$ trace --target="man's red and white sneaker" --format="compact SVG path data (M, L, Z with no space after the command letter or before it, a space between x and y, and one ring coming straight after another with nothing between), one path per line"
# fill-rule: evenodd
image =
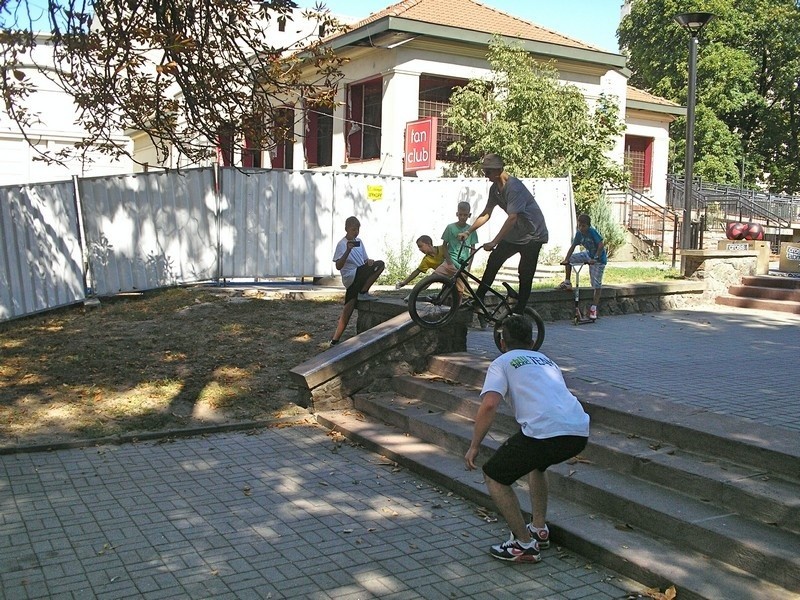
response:
M597 307L593 305L590 307L589 314L589 319L592 320L596 320L598 316Z
M545 549L550 547L549 529L546 524L543 529L538 529L528 522L527 528L532 537L537 541L539 549Z
M490 550L492 557L502 560L516 562L536 563L542 559L538 548L538 544L535 538L527 545L515 539L512 533L509 540L500 544L492 546Z

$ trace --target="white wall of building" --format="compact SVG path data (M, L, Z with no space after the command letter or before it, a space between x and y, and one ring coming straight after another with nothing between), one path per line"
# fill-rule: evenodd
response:
M489 78L491 71L484 54L456 54L451 46L436 47L428 42L420 44L412 42L393 50L373 49L367 56L355 57L342 68L344 79L337 96L337 107L334 111L334 133L332 170L347 170L364 173L403 176L404 134L406 123L419 118L419 76L426 75L465 79ZM383 80L381 156L377 159L347 162L344 134L346 91L347 85L374 78L379 73ZM589 72L579 65L562 64L559 71L561 80L580 89L592 107L601 94L617 97L620 118L625 117L626 77L617 71ZM612 159L622 164L624 152L624 137L620 136L611 155ZM295 145L295 167L303 164L303 138L297 138ZM418 171L417 177L436 177L442 174L444 163L438 162L434 171Z
M35 148L54 156L60 150L72 146L84 137L84 130L75 124L78 114L76 107L71 98L57 87L48 77L37 71L36 64L53 69L52 47L43 38L30 56L23 57L23 65L20 69L35 84L39 91L31 95L26 101L26 108L38 116L39 122L25 130L25 135L34 142ZM74 175L83 176L110 175L130 172L132 167L131 159L115 159L97 152L88 154L94 162L68 161L63 165L49 164L39 159L39 154L26 140L4 107L0 111L0 181L0 185L55 181L69 179ZM130 146L130 140L120 131L115 140L126 146Z
M645 115L637 111L629 111L626 134L649 138L653 138L653 145L651 165L651 188L643 190L644 194L660 204L666 204L666 180L668 172L669 141L669 126L671 119L665 114L663 121L655 121L652 114Z

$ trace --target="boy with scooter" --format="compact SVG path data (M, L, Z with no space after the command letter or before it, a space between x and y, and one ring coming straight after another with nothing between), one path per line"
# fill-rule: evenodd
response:
M591 286L594 291L593 300L588 313L588 321L596 321L598 313L597 307L600 299L602 282L605 267L607 263L607 253L605 249L602 236L591 224L591 217L586 214L580 214L577 220L577 231L572 244L561 264L565 265L565 278L556 289L572 290L571 275L573 265L588 264L590 273ZM585 250L577 253L574 251L580 244ZM583 320L577 315L578 320ZM580 310L576 306L576 311Z

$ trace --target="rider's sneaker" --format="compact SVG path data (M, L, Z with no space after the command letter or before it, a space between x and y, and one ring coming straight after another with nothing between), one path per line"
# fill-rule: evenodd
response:
M598 313L597 308L595 305L591 305L589 312L589 316L588 314L590 320L596 320L598 316Z
M572 290L572 285L570 280L563 280L556 288L556 289L563 290Z
M528 522L527 528L532 537L537 541L539 549L546 549L550 547L550 534L549 529L546 524L543 529L538 529Z
M509 540L500 544L492 546L490 550L490 555L496 559L516 562L535 563L541 561L541 556L538 548L538 544L535 540L531 541L528 547L514 538L512 533Z
M378 297L370 294L366 292L361 292L363 293L359 293L357 299L360 301L373 301L378 300Z

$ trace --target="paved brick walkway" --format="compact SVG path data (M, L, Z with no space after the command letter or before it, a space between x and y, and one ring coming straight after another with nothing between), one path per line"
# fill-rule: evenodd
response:
M601 600L625 598L627 590L643 588L569 552L554 548L543 551L545 559L537 565L511 565L488 557L488 546L506 538L502 524L484 522L475 505L444 492L365 449L336 443L323 429L309 426L294 427L157 442L1 456L0 597L12 599L35 598L190 598L402 599L589 598Z
M541 350L558 363L563 370L588 381L608 383L621 388L659 395L669 400L712 412L734 416L800 433L800 403L797 398L800 381L800 315L720 306L709 306L656 313L604 317L600 318L596 324L576 326L566 322L546 323L546 337ZM489 331L470 330L467 348L473 352L490 357L499 355Z
M538 565L510 565L489 558L487 547L505 538L503 524L484 521L477 507L360 448L337 443L320 428L301 426L167 441L0 456L0 598L105 598L169 598L450 599L621 599L642 587L565 550L548 549ZM800 404L797 399L800 317L719 307L604 318L592 326L549 323L543 350L566 370L589 380L656 394L706 410L739 416L775 427L775 435L795 437L800 428ZM473 353L497 355L489 332L471 331L468 342Z

